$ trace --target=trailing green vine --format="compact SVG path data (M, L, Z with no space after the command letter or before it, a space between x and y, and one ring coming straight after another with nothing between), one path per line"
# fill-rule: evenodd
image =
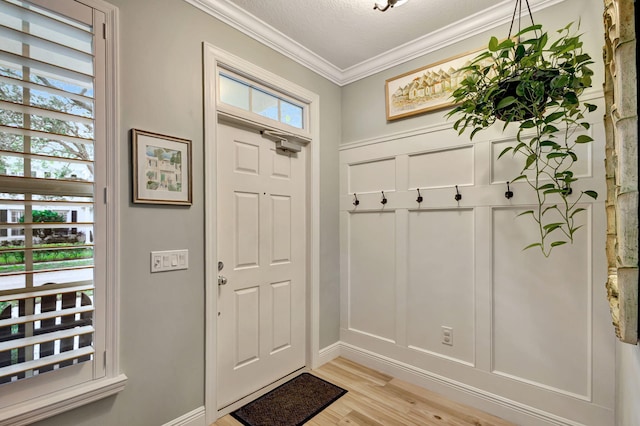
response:
M571 169L578 160L576 152L577 145L590 143L594 139L581 132L591 127L584 115L597 109L595 105L580 101L579 97L592 83L591 57L582 50L583 45L579 34L572 33L570 24L558 31L559 37L552 44L540 25L534 25L519 32L514 38L501 41L492 36L487 50L476 57L471 64L459 70L465 77L451 96L458 105L447 116L459 116L453 127L461 134L468 128L472 129L471 138L478 132L491 126L498 120L505 122L503 129L511 123L519 123L515 144L504 149L497 158L509 153L522 161L521 173L510 182L524 180L536 192L538 206L519 215L531 216L537 225L540 239L524 248L538 247L547 258L553 248L573 241L575 232L581 227L576 224L576 215L585 210L578 206L583 196L598 198L595 191L585 190L573 195L573 185L578 179Z

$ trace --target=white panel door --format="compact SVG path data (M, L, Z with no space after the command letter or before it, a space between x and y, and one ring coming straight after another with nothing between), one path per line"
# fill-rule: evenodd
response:
M305 366L305 297L306 255L305 204L305 151L295 154L277 152L274 143L256 132L221 124L218 128L217 151L217 194L218 217L217 224L218 257L225 267L218 273L226 278L226 284L218 286L218 338L217 342L218 368L217 376L218 408L222 408Z

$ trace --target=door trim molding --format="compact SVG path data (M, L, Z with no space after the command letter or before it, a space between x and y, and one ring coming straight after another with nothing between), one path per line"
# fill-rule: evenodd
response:
M216 78L219 66L238 70L285 92L292 94L309 105L311 141L307 166L308 177L307 188L307 210L308 236L307 257L306 356L306 367L312 369L318 366L319 352L319 290L320 236L319 223L320 215L319 148L320 144L319 131L319 96L312 92L241 58L220 49L211 44L203 42L204 83L204 142L205 220L205 265L217 265L217 179L216 172L217 156L216 152L218 119ZM205 407L207 424L211 424L218 419L217 400L217 302L217 267L205 267Z

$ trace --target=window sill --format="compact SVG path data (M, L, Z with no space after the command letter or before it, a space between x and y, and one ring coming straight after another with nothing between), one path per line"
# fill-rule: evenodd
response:
M126 375L121 374L115 377L96 380L76 387L22 403L4 410L0 412L0 426L16 426L27 425L36 422L99 400L115 394L123 390L127 381Z

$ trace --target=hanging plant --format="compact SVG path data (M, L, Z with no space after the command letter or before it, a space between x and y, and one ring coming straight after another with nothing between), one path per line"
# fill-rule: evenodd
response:
M520 214L532 217L539 229L540 240L524 248L539 247L547 258L553 248L573 241L575 232L580 228L575 223L576 215L585 210L578 205L583 196L597 198L596 191L586 190L574 195L572 186L577 180L572 169L578 159L575 149L577 145L592 142L591 137L578 131L591 128L584 115L597 109L595 105L581 102L579 98L585 88L591 87L593 71L588 66L593 63L590 56L582 50L583 45L579 34L572 33L571 24L558 31L558 38L552 43L541 25L533 25L518 32L515 37L500 41L493 36L486 50L459 71L466 75L451 96L457 105L448 115L458 117L453 127L461 134L471 128L471 139L477 132L492 126L498 121L503 123L503 129L513 122L518 125L516 142L502 151L497 158L509 153L522 161L521 172L511 182L523 180L536 192L538 205Z

